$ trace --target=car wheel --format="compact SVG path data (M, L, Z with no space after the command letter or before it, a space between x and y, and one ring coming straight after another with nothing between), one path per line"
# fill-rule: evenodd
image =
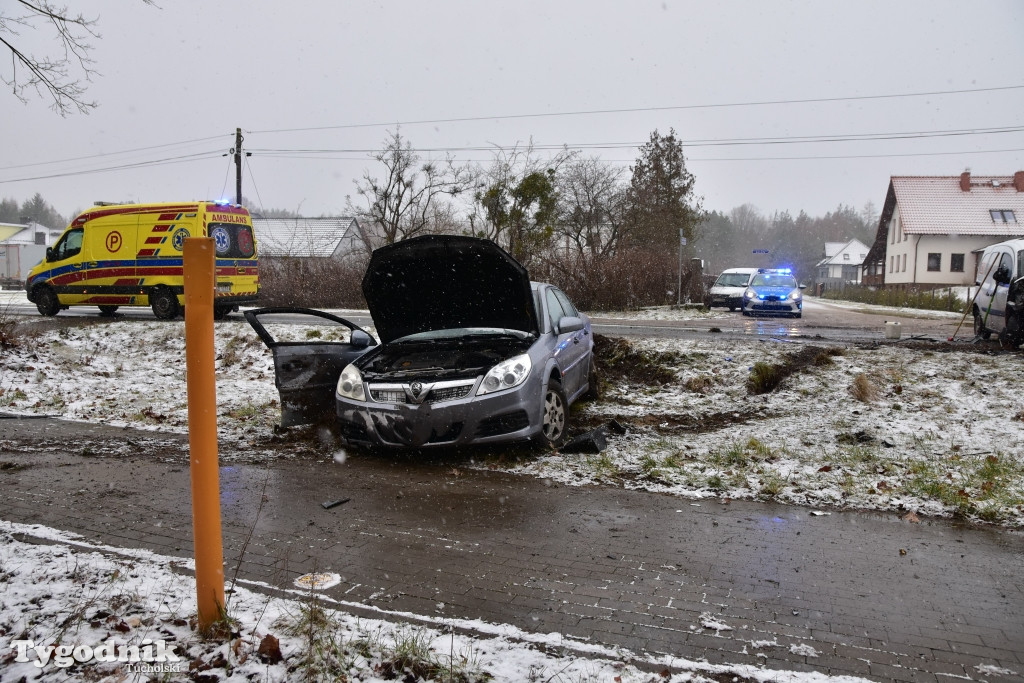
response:
M100 305L98 306L100 313L100 315L106 317L112 316L118 309L120 307L117 305Z
M34 297L38 312L43 316L52 317L56 315L60 309L60 304L57 295L49 286L41 287L34 292Z
M794 318L802 318L802 311L799 311L795 313L793 315Z
M734 312L736 311L736 307L734 306L729 306L729 310L730 312Z
M544 400L542 419L542 430L539 436L546 445L552 448L557 448L565 442L567 433L568 410L566 397L561 385L556 379L550 379Z
M157 287L150 295L150 303L155 316L159 319L168 320L174 319L178 314L180 310L180 306L176 296L171 290L165 287Z
M750 316L750 312L745 310L742 310L741 312L743 316Z
M974 309L974 332L976 337L980 337L982 339L989 339L992 332L984 327L982 319L982 315L979 309Z
M600 400L600 380L596 366L596 362L592 354L591 355L588 374L588 389L582 397L587 400Z

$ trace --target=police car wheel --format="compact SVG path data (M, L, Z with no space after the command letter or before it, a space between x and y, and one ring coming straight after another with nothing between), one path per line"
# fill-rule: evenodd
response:
M171 290L162 287L156 289L150 296L150 303L155 316L160 319L169 320L174 319L178 314L180 310L180 306L176 297Z
M59 301L54 291L48 287L42 287L34 292L34 296L38 312L43 316L52 317L56 315L60 309Z

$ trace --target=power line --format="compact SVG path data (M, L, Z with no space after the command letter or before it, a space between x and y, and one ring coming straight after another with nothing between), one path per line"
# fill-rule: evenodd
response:
M876 100L1006 91L1024 89L1024 85L1013 85L984 88L980 88L855 96L736 102L648 107L569 111L565 112L511 114L404 121L396 121L380 123L343 124L326 126L260 130L247 132L257 134L268 134L393 126L467 122L506 119L519 119L629 113L765 106Z
M5 180L0 180L0 184L67 177L146 167L190 162L221 157L223 153L219 152L206 152L149 161L138 162L102 168L88 169L30 177Z
M17 169L88 160L152 150L211 141L212 140L221 139L225 135L219 135L176 142L131 149L114 152L102 153L91 155L50 161L36 162L12 166L0 167L0 170L13 170Z

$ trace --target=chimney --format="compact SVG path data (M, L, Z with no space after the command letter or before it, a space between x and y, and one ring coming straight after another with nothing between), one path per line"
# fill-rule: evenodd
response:
M966 171L961 174L960 179L960 189L965 192L970 192L970 180L971 176L970 171Z
M1024 192L1024 171L1016 171L1013 177L1013 184L1017 192Z

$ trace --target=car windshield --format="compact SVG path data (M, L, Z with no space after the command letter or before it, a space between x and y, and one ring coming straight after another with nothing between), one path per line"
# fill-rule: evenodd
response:
M522 340L529 339L532 335L524 331L504 328L454 328L448 329L426 331L406 336L396 340L395 343L400 343L441 340L470 337L511 337Z
M750 274L738 273L724 273L719 276L715 283L715 286L732 287L741 287L746 286Z
M751 282L752 287L760 286L773 287L779 287L798 288L797 280L791 275L786 274L764 273L756 274Z

